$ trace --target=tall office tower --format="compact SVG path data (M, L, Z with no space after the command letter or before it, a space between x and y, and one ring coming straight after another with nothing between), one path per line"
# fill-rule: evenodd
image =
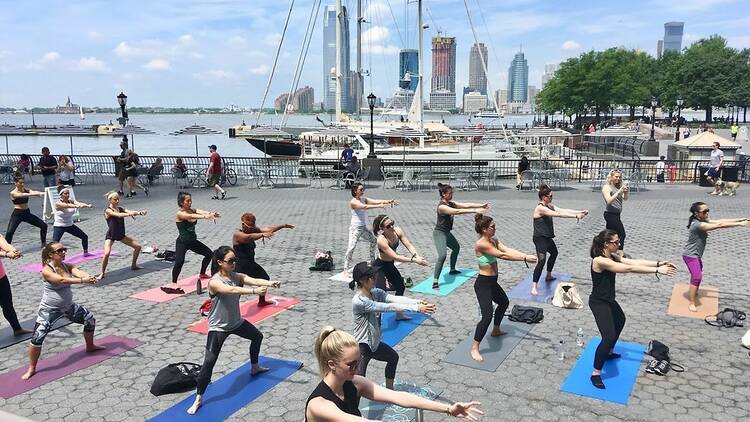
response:
M332 72L336 65L336 10L335 6L330 5L325 8L324 14L323 45L324 106L326 110L331 110L335 109L336 101L336 81L334 78L337 73L341 75L342 99L342 110L346 112L352 112L354 101L350 94L349 84L350 80L350 67L349 24L348 13L345 7L342 7L343 11L342 16L342 36L341 57L342 69L338 72Z
M526 103L528 99L528 65L523 53L520 50L515 56L511 63L508 73L508 101L513 102Z
M508 91L504 89L499 89L495 91L495 100L499 108L500 107L504 105L508 102Z
M657 41L656 58L659 59L661 58L663 54L664 42L663 40L659 40Z
M663 48L664 52L668 51L672 51L681 52L682 46L682 41L684 26L684 22L668 22L664 24L664 31Z
M417 87L419 73L418 50L414 49L402 49L399 53L399 88L415 91ZM406 77L405 77L408 72L410 76L408 81Z
M470 52L469 69L469 88L479 92L485 96L487 93L487 78L484 70L487 66L488 54L486 46L483 43L475 44L471 48ZM484 67L481 63L484 62Z
M559 66L555 63L547 63L544 67L544 72L542 76L542 89L546 84L547 82L553 78Z
M455 100L456 48L456 42L455 37L448 37L438 36L432 38L432 71L430 101L430 108L445 110L454 109L456 105Z

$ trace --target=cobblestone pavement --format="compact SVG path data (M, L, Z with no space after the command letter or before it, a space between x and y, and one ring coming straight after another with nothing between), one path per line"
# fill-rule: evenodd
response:
M558 389L582 350L574 345L577 328L582 327L587 337L599 335L587 306L580 310L563 310L544 304L545 318L493 374L443 363L441 358L472 332L479 317L471 280L446 297L428 297L439 305L433 322L425 323L396 347L401 356L397 376L400 380L438 388L446 400L480 400L488 421L513 420L710 420L733 421L750 419L750 359L739 344L744 329L716 329L696 320L665 315L673 283L687 283L689 277L680 256L686 237L687 210L694 200L708 201L714 218L747 216L748 193L741 188L737 197L708 197L706 188L661 185L631 196L622 218L627 231L627 249L632 255L675 262L680 270L676 277L658 280L652 275L620 275L617 296L628 318L621 339L644 344L657 338L670 346L674 360L687 366L686 372L661 378L640 373L627 407L562 393ZM304 368L232 416L232 420L272 421L301 421L306 398L318 381L311 344L318 330L326 324L351 329L350 290L342 283L328 281L329 274L308 271L315 250L332 250L338 266L342 265L349 225L348 191L299 187L266 190L230 188L226 201L211 201L208 189L193 189L195 207L222 212L223 218L216 223L201 221L196 228L200 238L212 248L229 243L242 211L254 211L260 224L296 223L296 230L283 230L258 248L258 260L282 286L276 293L301 299L300 305L257 324L265 336L261 354L304 362ZM188 394L153 397L148 391L158 369L173 361L202 362L206 337L186 330L187 325L199 319L197 308L204 299L191 295L159 305L130 298L131 294L161 285L170 279L169 268L100 288L74 286L75 300L89 308L97 318L97 336L120 335L144 341L137 349L0 403L2 410L41 421L144 420L177 402ZM604 227L602 198L585 184L556 193L555 203L566 208L590 208L591 216L578 223L569 219L555 221L560 252L556 269L574 274L585 303L591 287L588 250L592 236ZM721 288L721 305L748 310L745 250L749 232L743 228L711 233L705 258L705 284ZM490 201L499 239L510 246L532 253L531 211L537 201L534 192L518 192L508 185L493 192L456 192L456 201ZM124 207L149 210L148 216L126 221L128 233L144 243L172 249L175 236L176 187L167 184L154 187L152 196L123 200ZM402 205L387 211L407 232L419 251L432 261L435 255L431 236L438 193L383 190L374 184L366 195L376 198L397 198ZM5 260L13 290L15 306L21 320L34 316L41 295L40 276L20 271L20 266L40 260L36 251L15 262ZM102 215L106 186L76 187L78 199L95 203L93 210L83 210L81 226L90 236L93 250L102 246L105 227ZM214 381L246 360L248 342L232 336L226 343L213 374ZM476 238L471 216L458 216L453 231L462 246L459 266L474 269L472 246ZM80 326L73 325L48 335L43 358L82 344ZM500 283L507 291L529 272L522 263L500 262ZM0 350L2 372L26 364L26 343ZM38 231L24 224L15 237L16 246L36 246ZM129 265L129 248L117 244L118 257L111 258L110 271ZM430 276L432 268L404 265L400 271L418 281ZM189 253L182 277L197 273L200 259ZM383 382L383 363L372 361L368 375L377 382ZM11 201L0 203L0 226L6 227ZM565 339L566 359L558 362L553 345ZM80 253L78 240L66 234L64 243ZM99 262L84 263L83 269L96 273ZM32 210L40 214L41 200L31 199ZM358 247L355 257L365 259L366 247ZM444 415L427 414L429 421L448 419ZM370 211L370 221L379 212Z

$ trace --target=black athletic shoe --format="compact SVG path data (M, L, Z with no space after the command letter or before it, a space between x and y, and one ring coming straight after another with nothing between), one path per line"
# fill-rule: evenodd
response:
M592 375L590 378L591 382L593 386L599 389L606 389L606 388L604 384L600 375Z
M612 360L621 358L621 355L617 353L611 353L607 356L606 360Z
M144 187L144 193L148 198L149 194L149 190L148 187Z
M120 195L120 196L124 195L124 192L122 191L117 191L118 195Z
M221 194L221 198L222 200L225 199L226 195L226 191L223 191Z
M450 275L454 275L461 274L461 271L457 270L453 269L455 270L450 270L449 273Z

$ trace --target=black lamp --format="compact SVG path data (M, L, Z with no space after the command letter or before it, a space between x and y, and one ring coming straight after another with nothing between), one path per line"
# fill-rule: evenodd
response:
M119 120L118 121L123 127L126 126L128 119L128 114L126 110L127 100L127 95L125 95L122 91L116 98L121 109L122 117L117 119Z
M651 128L649 141L655 141L655 115L656 107L658 104L656 97L652 97L651 101L652 111L651 122L652 126Z
M684 102L682 98L678 97L676 101L677 107L678 105L678 110L677 123L675 135L675 142L679 141L680 130L681 114L681 108Z
M372 92L367 97L368 104L370 111L370 135L369 144L370 150L367 158L376 158L374 150L374 131L373 127L374 115L374 109L375 105L376 97Z

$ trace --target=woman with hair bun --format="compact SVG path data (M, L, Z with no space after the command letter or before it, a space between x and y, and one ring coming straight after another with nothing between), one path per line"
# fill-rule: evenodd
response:
M601 372L605 361L620 358L619 354L613 352L616 343L624 326L626 318L622 309L615 299L615 278L617 273L651 273L671 276L676 273L676 267L672 263L665 261L652 261L622 257L618 252L620 243L619 235L614 230L605 229L593 238L590 253L592 259L591 268L592 291L589 297L589 305L601 335L601 341L596 350L593 364L594 368L590 379L593 386L599 389L606 389L601 377Z
M496 229L495 223L491 217L485 215L477 214L475 218L475 230L480 236L475 245L475 256L480 270L474 285L474 289L480 308L482 317L476 328L470 353L472 358L477 361L484 361L479 350L480 344L493 320L493 302L498 305L494 310L494 326L490 336L496 337L507 334L500 329L501 322L510 302L505 292L498 283L498 268L497 259L512 261L534 262L538 259L535 255L525 254L506 246L495 237Z
M364 420L358 408L359 398L364 397L372 401L393 404L406 408L420 409L442 413L475 422L483 413L479 408L480 403L476 401L449 404L427 399L413 394L384 388L362 376L356 374L361 359L357 339L350 334L327 325L319 333L314 342L314 352L319 368L321 381L308 398L305 409L305 421L310 422Z
M377 257L376 251L377 243L376 237L369 231L367 219L367 210L372 209L398 205L398 202L393 199L389 200L381 200L368 198L364 196L365 188L362 183L354 183L351 188L351 194L353 198L350 201L349 206L351 210L351 216L348 245L345 255L344 269L347 273L351 273L351 263L354 251L359 240L363 238L370 243L370 257L373 262Z
M104 213L105 220L107 223L107 231L105 235L104 252L102 260L100 274L96 277L100 279L105 277L107 267L113 244L118 241L132 248L133 254L131 264L131 270L138 270L142 268L137 265L137 261L142 248L141 244L133 238L126 235L124 218L129 217L135 219L136 216L146 216L147 210L130 210L119 206L120 202L120 194L115 191L111 191L106 194L108 205Z
M451 248L450 267L449 274L453 275L461 273L456 268L457 261L460 250L460 246L451 232L453 225L453 220L455 215L476 213L480 214L485 212L489 207L489 203L462 203L453 201L453 187L447 184L438 183L438 187L440 199L437 209L437 220L436 225L433 231L433 239L438 255L436 262L434 273L433 289L439 290L439 279L447 254L447 249Z

